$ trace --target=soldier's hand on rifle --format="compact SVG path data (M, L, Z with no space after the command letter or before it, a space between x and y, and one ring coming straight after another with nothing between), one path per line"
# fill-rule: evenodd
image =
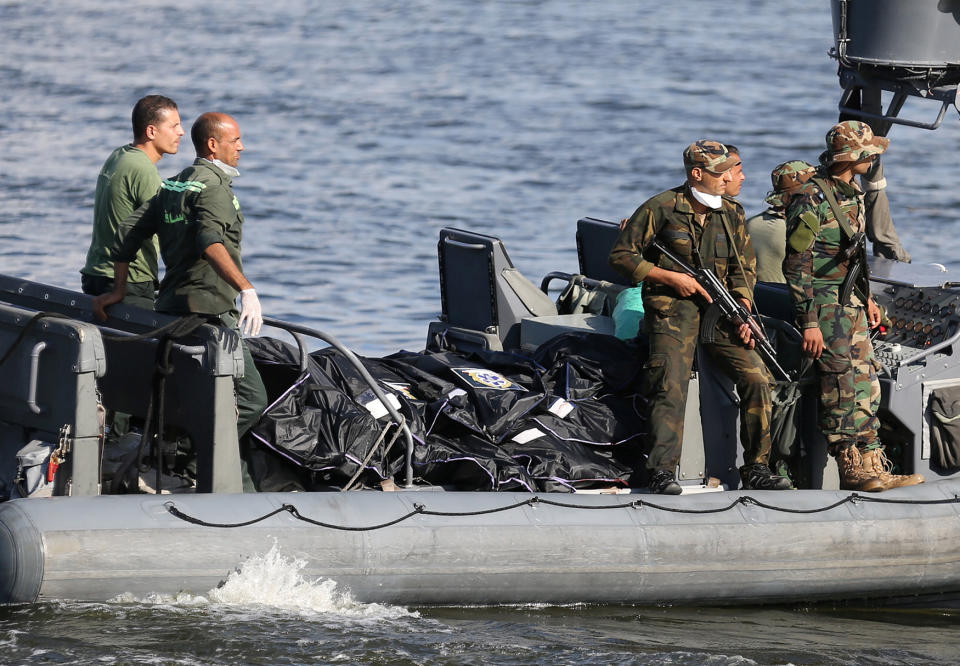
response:
M824 342L823 335L819 327L803 328L803 344L802 348L805 354L814 359L819 359L824 348Z
M749 323L742 323L738 329L738 334L743 342L747 347L753 349L757 345L753 335L753 330ZM752 308L750 301L740 297L739 299L738 299L748 313Z
M872 329L878 327L881 322L881 312L879 307L871 296L867 302L867 318L869 326Z
M702 296L708 304L714 302L710 295L700 284L695 278L686 274L673 271L665 271L671 275L668 283L680 297L689 297L696 294Z

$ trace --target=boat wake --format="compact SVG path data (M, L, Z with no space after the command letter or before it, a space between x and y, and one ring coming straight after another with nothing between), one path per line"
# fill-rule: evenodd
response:
M267 611L296 614L306 618L329 619L331 615L349 619L390 620L421 617L418 613L399 606L357 602L348 591L339 589L335 580L327 579L309 579L302 574L307 561L298 558L284 556L276 540L267 553L248 557L217 587L200 596L182 592L176 595L152 594L140 597L130 594L122 594L109 600L114 603L133 603L193 609L201 605L236 612L252 611L256 613Z

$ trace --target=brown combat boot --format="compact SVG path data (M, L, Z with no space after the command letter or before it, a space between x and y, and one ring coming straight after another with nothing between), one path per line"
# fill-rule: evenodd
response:
M856 445L848 445L839 450L836 454L836 459L840 474L840 488L846 490L857 490L869 492L879 492L885 489L882 482L876 476L865 469L860 451Z
M894 488L920 484L926 482L921 474L901 475L891 474L892 464L886 456L882 447L865 452L862 453L862 464L864 473L875 476L883 486L879 490L886 490Z

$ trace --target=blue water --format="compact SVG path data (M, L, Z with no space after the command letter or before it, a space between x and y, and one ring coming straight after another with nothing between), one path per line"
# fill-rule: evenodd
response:
M815 161L837 112L838 88L827 2L773 1L640 0L412 1L174 3L167 0L0 2L0 271L76 289L89 239L94 183L102 162L114 147L130 141L129 112L138 97L155 91L175 98L187 127L202 111L223 110L238 118L246 147L235 188L245 212L244 269L262 296L265 314L324 329L366 355L422 348L427 324L440 310L435 250L438 230L447 224L500 236L520 270L536 282L550 270L575 270L574 229L581 215L620 220L647 197L682 181L681 151L691 140L709 136L741 147L747 179L741 198L749 214L761 210L771 167L790 158ZM956 663L956 615L895 612L598 608L392 609L275 609L254 592L243 602L119 600L106 606L60 603L0 609L0 661L47 663L650 663ZM937 132L895 128L886 162L891 206L902 240L918 262L938 261L957 269L960 193L953 184L960 125L952 110ZM160 161L161 175L175 174L193 159L186 139L179 154ZM926 120L936 117L937 106L911 100L905 113Z

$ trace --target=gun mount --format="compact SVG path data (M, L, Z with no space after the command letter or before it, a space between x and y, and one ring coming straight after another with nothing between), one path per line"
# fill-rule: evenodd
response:
M876 135L885 136L893 124L933 130L939 127L949 107L957 108L957 88L960 83L960 0L831 0L834 40L830 55L839 62L838 76L843 91L839 105L841 119L861 119L870 124ZM940 110L934 122L927 122L899 117L908 96L940 101ZM885 110L882 98L884 92L891 93Z

